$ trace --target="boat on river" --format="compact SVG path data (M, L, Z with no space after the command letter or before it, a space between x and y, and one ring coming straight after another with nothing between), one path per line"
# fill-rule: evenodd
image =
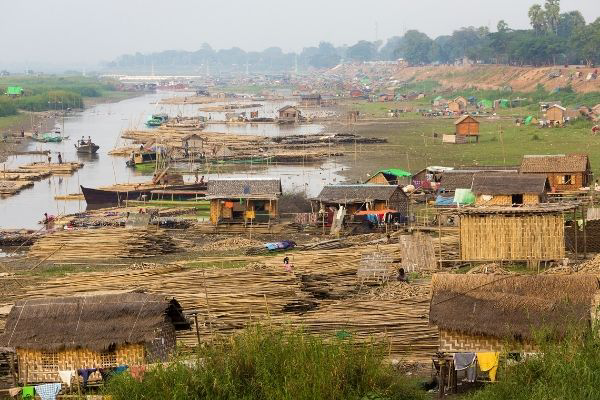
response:
M149 127L157 127L167 122L168 120L168 115L164 113L159 113L161 114L154 114L146 121L146 125Z
M79 140L77 144L75 144L75 146L77 153L84 154L95 154L99 148L100 147L89 140L88 141L84 140Z
M152 150L140 149L141 150L136 150L131 153L130 159L125 162L128 167L133 167L140 166L146 164L155 164L157 160L157 152Z
M81 186L82 193L88 206L95 207L111 207L124 205L128 201L144 201L165 199L168 200L190 200L205 196L207 187L206 183L198 183L196 184L162 185L129 185L121 187L98 189Z

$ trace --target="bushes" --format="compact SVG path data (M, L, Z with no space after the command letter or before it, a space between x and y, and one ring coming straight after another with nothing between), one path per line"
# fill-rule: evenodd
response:
M17 114L17 109L14 103L8 98L0 98L0 117L8 116Z
M381 348L373 345L356 346L352 342L335 339L330 343L297 330L287 330L275 328L252 327L223 344L210 346L199 351L198 356L202 360L200 367L190 368L179 362L147 373L142 382L135 381L129 374L117 376L106 385L105 392L113 396L113 400L138 399L252 399L276 400L280 399L309 400L325 399L330 400L362 399L368 396L379 399L416 400L424 398L423 393L384 363Z
M527 361L509 368L499 378L499 382L488 386L483 390L469 397L470 400L503 400L574 399L581 400L598 399L598 389L600 385L600 340L597 334L589 332L584 334L573 334L567 339L558 344L545 343L542 347L543 356L531 358Z

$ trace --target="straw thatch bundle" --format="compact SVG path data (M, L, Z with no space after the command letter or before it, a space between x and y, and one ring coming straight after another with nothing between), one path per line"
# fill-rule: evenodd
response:
M6 347L52 351L74 348L84 348L96 351L103 351L112 346L151 342L166 324L173 324L176 330L189 329L190 325L183 315L181 307L175 299L167 300L164 296L141 293L122 293L117 294L77 297L48 298L22 301L17 302L8 315L4 333L0 338L0 345Z
M596 277L585 275L559 276L545 275L510 275L506 276L435 274L432 280L433 293L430 309L430 322L437 325L439 329L460 332L464 334L490 336L502 339L530 340L537 330L550 330L553 334L563 335L568 329L589 326L591 315L590 311L600 283Z

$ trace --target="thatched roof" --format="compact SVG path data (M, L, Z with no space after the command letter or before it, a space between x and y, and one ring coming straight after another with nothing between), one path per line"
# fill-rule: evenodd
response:
M504 174L494 173L496 174L476 174L474 177L472 191L477 195L481 194L486 195L502 195L525 194L542 194L549 188L546 176L534 174L516 174L512 173Z
M440 181L440 188L449 191L453 191L459 188L464 189L471 189L475 173L471 171L466 172L462 171L458 172L452 171L447 171L442 173L442 177Z
M208 181L207 188L207 198L270 198L274 199L280 196L282 192L281 183L281 179L267 178L259 178L255 179L249 178L244 179L212 179Z
M54 351L69 348L83 348L99 351L105 350L112 346L150 342L156 338L157 331L167 324L173 324L176 330L189 329L191 324L185 319L180 304L174 299L168 300L164 296L141 293L123 293L117 294L75 297L50 298L20 301L15 304L8 316L4 332L0 337L0 346L15 348L33 349Z
M521 173L563 173L584 172L589 169L589 165L588 156L584 154L572 154L568 155L545 155L541 156L533 155L525 155L523 158L520 170Z
M430 322L443 330L449 330L471 335L491 336L502 339L531 339L538 330L549 330L553 333L562 335L570 328L589 326L593 300L599 288L598 277L585 275L511 275L507 276L448 274L435 274L432 279L432 287L433 291L430 309Z
M395 185L375 185L356 184L352 185L326 185L315 199L327 203L337 203L341 204L352 203L359 203L374 201L385 201L390 200L393 195L399 192L405 195L401 188Z

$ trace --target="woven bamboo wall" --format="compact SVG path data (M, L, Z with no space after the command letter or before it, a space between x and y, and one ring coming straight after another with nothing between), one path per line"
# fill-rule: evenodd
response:
M565 258L564 218L560 213L547 213L539 215L504 215L498 214L476 215L462 215L460 219L460 243L462 260L480 260L484 261L505 260L556 260Z
M500 352L504 351L527 352L531 352L535 351L535 347L529 343L513 343L505 341L492 337L469 335L458 332L439 329L439 351L444 352Z
M122 365L139 365L145 363L145 348L143 344L133 344L117 348L113 357L109 357L101 353L85 349L70 349L54 352L45 352L38 350L17 349L17 357L19 368L19 381L32 383L41 382L59 382L58 371L65 370L76 370L82 368L101 368Z
M485 201L482 195L477 196L475 206L512 206L512 195L494 195L489 201ZM532 205L539 204L539 196L535 194L525 194L523 197L523 205Z

